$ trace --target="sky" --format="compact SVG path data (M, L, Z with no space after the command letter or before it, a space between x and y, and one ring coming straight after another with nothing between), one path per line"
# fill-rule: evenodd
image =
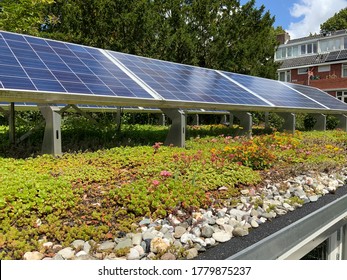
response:
M316 33L319 33L321 24L338 12L342 9L347 7L347 0L256 0L256 6L259 7L263 4L267 10L269 10L272 16L275 16L275 27L282 26L290 35L292 39L303 37ZM248 2L247 0L240 0L241 4Z

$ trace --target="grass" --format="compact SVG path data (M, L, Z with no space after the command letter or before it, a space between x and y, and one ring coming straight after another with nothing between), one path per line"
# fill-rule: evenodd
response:
M230 207L236 203L242 189L259 186L269 171L285 171L286 177L290 174L310 170L323 171L328 173L346 166L346 153L347 133L338 130L323 132L299 132L293 135L276 132L269 134L261 134L250 139L234 136L236 132L235 128L229 129L223 126L197 126L189 128L189 138L186 149L162 146L168 128L156 126L124 126L122 134L114 135L112 126L93 127L81 125L74 130L73 126L66 124L63 128L64 149L66 153L59 157L38 154L34 152L38 145L42 132L33 135L27 142L9 152L5 126L0 129L0 206L0 259L21 259L25 251L42 250L39 240L43 238L66 246L76 239L101 241L116 236L121 232L136 231L137 224L143 217L162 218L179 210L185 211L188 215L198 208L221 207ZM31 154L27 156L22 153L30 144ZM221 187L227 187L227 191L221 192L217 190ZM107 148L101 149L102 142Z

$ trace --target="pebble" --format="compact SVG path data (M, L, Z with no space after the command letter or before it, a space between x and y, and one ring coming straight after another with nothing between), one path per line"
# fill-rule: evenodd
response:
M106 251L113 250L115 246L115 242L110 241L106 241L102 243L101 243L98 248L98 251Z
M232 234L221 231L219 232L214 232L212 236L214 240L218 242L223 242L221 243L229 241L232 237Z
M186 213L179 209L175 215L170 214L167 218L154 221L145 216L139 223L138 232L127 234L123 233L113 240L106 240L98 244L94 241L74 240L69 247L64 248L59 244L54 244L42 238L42 246L45 251L41 253L37 251L27 252L22 256L24 260L95 260L99 259L114 260L145 260L158 259L157 254L162 254L160 260L174 260L178 258L174 251L185 250L186 259L193 259L201 252L205 251L210 247L226 242L233 238L237 238L249 234L249 229L258 227L279 215L284 215L289 211L293 211L302 205L295 202L291 204L291 198L296 197L303 199L305 203L317 201L320 196L330 193L335 193L338 187L342 186L347 178L344 174L337 174L329 176L325 174L311 174L299 176L285 181L281 184L272 184L269 179L265 188L251 191L245 188L241 192L241 198L235 207L216 209L200 209L192 213L191 217L185 219ZM117 257L114 250L124 249L129 248L127 256ZM262 204L257 203L261 199Z
M45 256L41 253L37 251L32 251L34 252L26 252L23 257L24 260L42 260L44 257Z
M68 260L73 258L74 257L74 253L75 253L73 249L74 248L68 247L65 248L61 250L57 253L59 255L64 259Z

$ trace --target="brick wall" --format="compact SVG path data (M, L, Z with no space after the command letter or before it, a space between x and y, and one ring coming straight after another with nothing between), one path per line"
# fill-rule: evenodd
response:
M291 74L292 82L300 84L308 85L319 88L326 91L329 91L329 89L347 89L347 78L341 78L342 70L342 64L332 64L330 71L326 72L318 72L318 66L310 68L313 72L314 76L319 77L319 79L308 80L307 74L298 74L298 70L296 69L291 70ZM335 96L336 91L330 91L329 93Z

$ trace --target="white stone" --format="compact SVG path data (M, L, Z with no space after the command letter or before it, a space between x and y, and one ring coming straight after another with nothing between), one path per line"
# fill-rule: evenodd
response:
M142 240L142 233L137 233L133 235L132 240L132 244L135 245L140 245L140 244Z
M45 248L52 248L53 246L53 242L46 242L41 245Z
M211 238L206 238L205 240L206 246L212 246L216 244L216 243L215 239Z
M77 249L75 250L79 250L83 248L84 246L85 241L83 240L76 240L71 243L72 248Z
M85 251L81 250L83 251L78 251L80 252L76 253L76 257L80 257L86 255L88 255Z
M195 236L191 234L186 232L186 233L183 234L180 239L180 242L184 244L188 243L190 240L191 242L194 237Z
M138 250L137 250L134 248L130 248L130 250L128 254L127 255L127 260L138 260L140 258L140 254L139 254Z
M138 251L140 256L144 254L145 252L142 246L141 245L137 245L133 248Z
M74 256L74 251L71 247L67 247L63 249L58 252L57 254L61 255L64 259L68 260L73 258Z
M35 252L26 252L23 257L24 260L42 260L44 256L43 254L37 251L33 251Z
M229 233L227 233L223 231L219 232L217 232L213 233L212 237L218 242L225 242L229 241L232 237L233 236Z

